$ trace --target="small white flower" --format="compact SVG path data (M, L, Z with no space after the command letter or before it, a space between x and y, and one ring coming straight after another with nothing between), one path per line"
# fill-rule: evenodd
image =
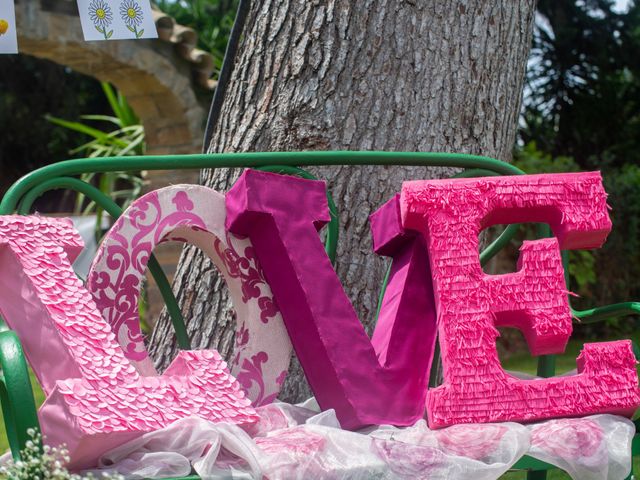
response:
M28 433L32 440L26 442L25 449L21 451L21 460L16 461L10 460L5 464L0 467L0 478L20 480L48 479L63 480L96 480L91 474L87 476L72 474L63 465L69 462L68 451L64 445L59 448L52 448L46 445L41 448L39 447L42 436L33 429L29 429ZM117 475L107 475L102 477L109 480L124 480L124 477Z

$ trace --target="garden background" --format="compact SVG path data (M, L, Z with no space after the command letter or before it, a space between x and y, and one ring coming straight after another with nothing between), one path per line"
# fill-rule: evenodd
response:
M588 0L562 1L540 0L528 68L517 141L513 149L514 164L531 173L601 170L609 197L613 230L605 246L597 251L572 252L571 273L575 307L582 308L640 298L640 95L640 4L632 1ZM144 131L135 113L114 89L67 67L25 55L0 56L0 170L0 194L20 176L40 166L70 158L94 155L140 154L145 152ZM203 0L181 1L159 0L155 5L181 24L197 31L198 47L211 54L219 71L237 7L237 0ZM573 369L582 342L624 338L640 339L633 320L611 320L593 325L577 326L566 353L557 359L558 374ZM519 333L509 329L502 332L500 351L505 368L535 374L535 365ZM123 200L143 186L137 171L126 176L110 179L100 187L120 192ZM486 267L494 273L513 270L517 256L517 242L507 255L503 255ZM75 198L50 196L38 205L40 210L61 211L61 204L72 210L78 206ZM549 478L565 478L558 473Z

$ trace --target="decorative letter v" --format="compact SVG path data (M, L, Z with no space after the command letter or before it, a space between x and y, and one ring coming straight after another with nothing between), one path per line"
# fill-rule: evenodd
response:
M247 170L227 195L227 228L233 233L249 236L274 294L293 344L318 403L324 409L333 408L343 428L355 429L370 424L411 425L424 416L427 382L435 341L436 328L433 295L426 251L421 236L404 233L400 225L399 200L397 196L371 217L376 252L393 257L392 268L373 341L369 340L323 248L317 232L329 219L324 182Z

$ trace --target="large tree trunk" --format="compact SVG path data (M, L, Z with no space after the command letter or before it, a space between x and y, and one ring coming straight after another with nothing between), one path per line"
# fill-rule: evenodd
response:
M244 40L216 130L209 146L209 152L328 150L438 151L480 154L508 160L513 148L536 0L462 1L412 0L321 0L309 1L267 0L255 3L247 21ZM453 172L440 169L386 167L313 168L320 178L327 179L341 214L341 236L336 269L366 328L370 333L383 273L383 262L372 253L366 216L399 190L402 180L445 176ZM185 249L174 286L182 306L195 348L213 347L228 357L233 346L234 319L221 281L210 262L195 248ZM160 322L152 338L152 354L160 365L166 365L176 352L166 315ZM288 401L300 400L311 394L298 366L293 366L281 397ZM238 171L219 170L202 172L203 183L224 192L238 176Z

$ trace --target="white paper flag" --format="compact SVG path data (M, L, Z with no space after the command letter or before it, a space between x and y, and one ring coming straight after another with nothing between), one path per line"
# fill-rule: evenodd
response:
M0 54L14 54L18 53L17 37L16 30L15 19L14 0L0 0Z
M149 0L77 0L81 23L85 41L100 40L157 38L156 26L153 20L150 2Z

